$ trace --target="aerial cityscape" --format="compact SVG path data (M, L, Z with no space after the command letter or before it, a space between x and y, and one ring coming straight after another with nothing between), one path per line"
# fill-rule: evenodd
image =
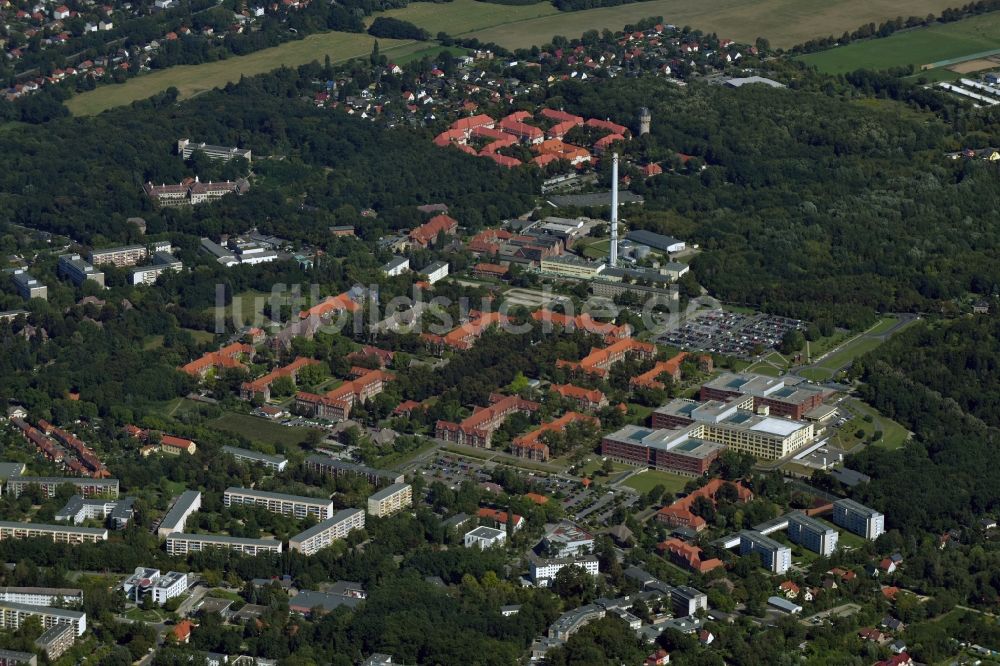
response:
M138 1L0 0L0 665L119 666L772 666L1000 665L1000 0L795 1L447 0Z

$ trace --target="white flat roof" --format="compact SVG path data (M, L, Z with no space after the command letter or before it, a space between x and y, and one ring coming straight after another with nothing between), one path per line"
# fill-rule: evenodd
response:
M788 436L801 429L804 425L800 422L771 417L766 417L756 424L750 427L750 430L757 431L784 437Z

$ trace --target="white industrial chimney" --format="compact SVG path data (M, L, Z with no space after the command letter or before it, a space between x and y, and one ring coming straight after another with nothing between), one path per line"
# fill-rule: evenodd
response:
M612 159L612 181L610 221L611 231L609 265L613 267L617 266L618 258L618 183L619 179L618 172L618 164L619 158L618 153L614 153Z

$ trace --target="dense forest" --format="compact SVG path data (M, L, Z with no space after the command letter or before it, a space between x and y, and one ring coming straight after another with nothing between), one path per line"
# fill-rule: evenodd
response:
M935 311L941 302L971 293L988 294L1000 284L1000 268L994 259L1000 246L1000 213L981 205L1000 196L996 167L990 163L946 160L943 151L960 146L955 129L932 114L893 102L861 101L856 90L837 81L844 94L835 94L834 80L791 70L794 79L789 90L755 86L739 89L700 84L680 88L652 79L561 85L555 100L585 115L628 121L646 104L653 113L652 133L636 140L640 160L676 162L677 153L693 156L688 166L644 182L633 181L632 190L647 197L643 211L634 214L627 222L698 242L703 251L691 264L700 281L718 298L812 320L832 317L838 326L867 323L875 311ZM986 125L975 139L989 145L996 132Z
M132 108L117 109L94 118L64 118L45 125L0 134L0 150L11 158L0 176L0 210L9 222L68 235L81 242L125 239L129 233L126 218L136 215L146 217L151 234L167 230L199 235L246 230L249 225L295 237L323 232L335 221L328 211L372 209L391 220L397 208L406 207L401 227L411 227L416 204L447 202L454 216L473 227L521 213L532 205L530 195L537 190L537 173L503 170L490 162L435 148L429 138L403 128L391 130L315 107L302 100L318 77L325 81L333 73L315 64L297 70L281 69L202 96L181 105L175 105L176 91L170 90ZM197 174L173 152L177 138L190 137L211 143L252 148L255 155L279 158L254 163L259 178L248 196L228 198L214 206L156 211L141 189L144 182L173 183ZM40 187L38 183L58 183L54 188Z

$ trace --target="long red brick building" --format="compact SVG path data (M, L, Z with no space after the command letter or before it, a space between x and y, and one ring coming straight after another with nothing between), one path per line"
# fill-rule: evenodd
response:
M493 393L490 397L490 405L486 407L476 406L472 414L459 423L439 420L436 425L435 436L442 440L482 448L491 448L491 440L493 432L500 427L505 419L516 412L529 413L536 411L539 407L538 403L523 399L518 396L505 396Z

